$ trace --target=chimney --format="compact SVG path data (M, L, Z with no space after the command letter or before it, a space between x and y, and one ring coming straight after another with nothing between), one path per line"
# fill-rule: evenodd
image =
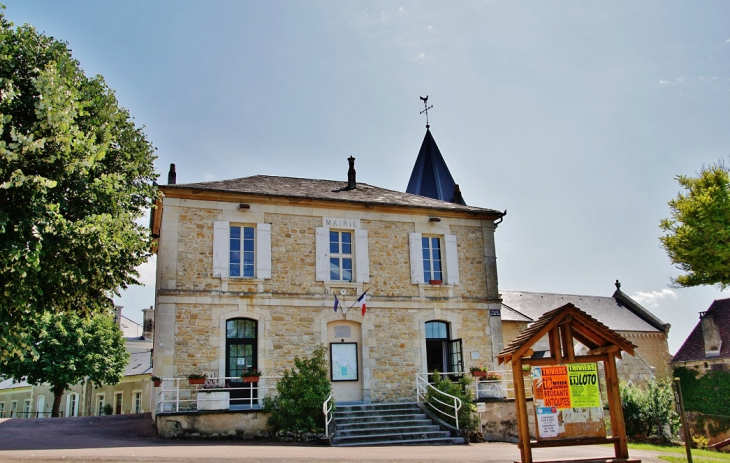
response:
M117 306L115 305L112 313L113 317L114 323L121 327L121 314L123 307L124 306Z
M349 164L348 177L348 185L345 190L353 190L357 188L356 181L356 172L354 166L355 158L351 156L347 159Z
M704 343L705 357L712 357L719 356L722 343L718 327L715 321L715 312L711 312L700 312L701 325Z
M154 331L154 311L153 306L146 309L142 309L143 315L143 338L146 340L152 340Z
M457 204L465 205L465 202L461 193L460 188L458 184L455 184L453 197L451 202Z
M176 183L176 176L175 165L176 164L172 163L170 165L170 169L168 175L168 185L175 185Z

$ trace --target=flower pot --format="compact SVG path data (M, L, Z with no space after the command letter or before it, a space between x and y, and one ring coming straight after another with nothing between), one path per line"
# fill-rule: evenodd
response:
M432 285L440 285L442 284L442 280L429 280L429 283Z
M156 387L160 387L162 382L161 380L156 380L154 381L153 382L153 386Z
M195 379L189 379L189 384L193 384L200 385L205 384L206 379L204 378L199 378Z
M485 377L487 374L487 372L485 371L476 370L471 372L473 377Z
M242 377L242 381L245 383L252 383L259 382L259 380L260 376L249 376L245 377Z

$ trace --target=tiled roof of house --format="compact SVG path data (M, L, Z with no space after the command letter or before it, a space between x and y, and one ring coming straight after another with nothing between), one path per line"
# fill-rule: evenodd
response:
M502 291L503 306L515 311L531 320L536 320L549 311L569 303L573 304L589 315L615 331L633 331L656 332L664 331L664 323L623 293L617 290L612 297L543 293L536 293L520 291ZM525 321L509 311L503 311L502 319L508 321Z
M455 182L437 145L429 129L427 129L426 133L417 157L406 191L413 194L424 196L449 202L453 202ZM462 197L460 201L454 201L461 204L465 204Z
M288 198L300 198L365 204L372 205L395 206L464 212L496 214L502 216L502 212L491 209L461 205L423 196L386 189L359 182L356 189L347 190L347 181L320 180L260 175L217 181L159 186L164 190L177 189L187 189L207 191L259 195Z
M722 359L730 359L730 298L713 301L706 314L714 317L715 324L719 330L720 336L722 343L719 355L708 357L705 354L705 346L701 323L699 321L695 327L671 361L671 363L680 362Z

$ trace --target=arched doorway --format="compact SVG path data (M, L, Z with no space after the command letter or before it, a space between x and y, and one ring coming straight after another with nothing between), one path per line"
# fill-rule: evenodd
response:
M463 374L463 366L462 343L461 339L451 339L450 327L447 322L439 321L430 321L425 323L425 328L427 371L429 374L436 370L442 373L450 373L450 376L458 376Z
M244 406L250 404L249 399L258 397L256 389L243 387L251 383L245 383L240 379L242 372L257 369L257 321L251 319L239 318L226 321L226 366L225 377L239 378L228 380L232 387L244 389L232 389L230 396L230 406Z
M361 335L361 325L355 322L343 320L329 322L327 327L330 370L330 379L332 386L333 396L337 402L357 402L363 400L363 385Z

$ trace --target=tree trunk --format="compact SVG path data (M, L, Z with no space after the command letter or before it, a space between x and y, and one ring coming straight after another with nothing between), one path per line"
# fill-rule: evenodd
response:
M61 401L65 388L62 386L53 385L51 389L54 395L54 400L52 410L52 417L59 417L59 413L61 404Z

